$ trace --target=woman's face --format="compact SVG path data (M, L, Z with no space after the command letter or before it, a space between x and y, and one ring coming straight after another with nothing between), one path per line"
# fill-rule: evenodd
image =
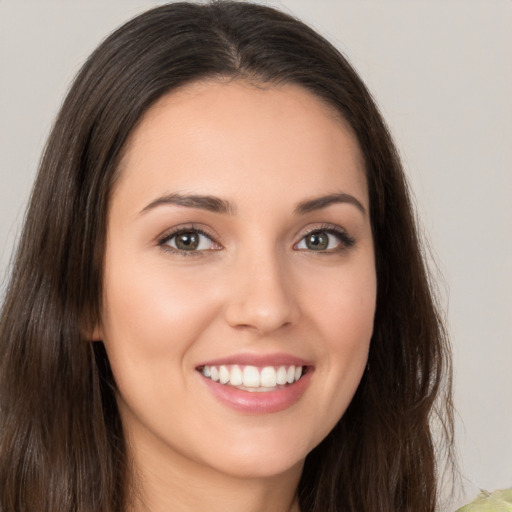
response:
M183 468L248 477L265 477L299 470L306 455L326 436L346 410L364 371L372 332L376 295L376 280L367 188L360 149L349 129L319 99L296 85L258 88L241 81L226 83L211 82L190 85L165 97L149 110L133 133L120 166L120 178L113 191L108 220L102 320L94 336L104 341L118 389L118 402L123 423L135 460L157 472L176 464Z

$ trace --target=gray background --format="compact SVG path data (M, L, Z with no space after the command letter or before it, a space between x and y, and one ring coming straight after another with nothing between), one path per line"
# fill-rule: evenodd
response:
M454 347L458 447L465 485L455 505L471 498L480 489L512 486L512 94L512 2L508 0L285 0L272 3L310 23L346 54L368 84L392 129L413 187L423 228L435 252L435 262L442 279L440 288ZM20 226L42 147L68 85L86 57L113 28L144 9L164 2L136 0L84 1L0 0L0 299L3 293L9 260Z

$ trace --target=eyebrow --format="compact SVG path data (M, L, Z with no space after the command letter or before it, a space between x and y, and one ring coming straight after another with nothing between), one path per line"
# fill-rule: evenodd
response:
M196 195L176 193L172 193L160 197L150 203L142 209L140 213L144 213L156 207L164 205L175 205L200 209L216 213L227 214L233 215L237 209L232 204L227 201L214 196L204 195Z
M325 208L333 204L346 203L351 204L358 208L364 216L366 214L366 210L360 201L350 194L342 193L335 193L308 200L301 202L295 207L295 213L300 214L305 214L317 210Z
M216 213L234 215L236 212L236 207L228 201L214 196L174 193L170 193L156 199L143 208L140 213L144 213L159 206L166 205L174 205L205 210ZM356 206L366 216L366 210L360 201L350 194L342 193L331 194L307 200L298 203L294 210L295 213L301 215L325 208L333 204L340 204L347 203Z

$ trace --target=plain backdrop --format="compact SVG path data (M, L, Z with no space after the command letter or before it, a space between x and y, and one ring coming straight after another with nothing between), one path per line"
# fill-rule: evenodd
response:
M311 24L348 56L371 90L392 130L413 188L422 225L434 251L441 292L454 349L458 449L463 475L463 491L456 504L473 498L480 488L492 489L512 486L512 85L512 1L504 0L284 0L271 3ZM73 76L96 45L118 25L145 9L163 2L144 0L32 0L0 0L0 301L4 291L8 267L40 155L54 117Z

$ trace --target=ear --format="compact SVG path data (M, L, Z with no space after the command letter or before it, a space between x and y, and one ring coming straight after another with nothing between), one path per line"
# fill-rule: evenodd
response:
M101 325L96 325L93 329L89 336L87 336L87 338L94 342L97 341L102 341L104 337L103 334L103 330Z
M85 309L79 321L79 326L81 338L85 341L89 342L93 342L102 341L104 337L104 331L101 317Z

